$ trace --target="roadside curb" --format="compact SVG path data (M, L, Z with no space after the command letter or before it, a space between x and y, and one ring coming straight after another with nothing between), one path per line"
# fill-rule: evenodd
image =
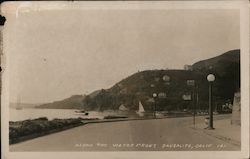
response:
M152 118L154 117L142 118L124 118L108 119L102 119L96 120L86 121L88 122L82 121L85 123L83 124L94 123L99 123L112 122L125 121L140 120L160 120L164 119L177 118L190 118L194 116L163 116L165 117Z

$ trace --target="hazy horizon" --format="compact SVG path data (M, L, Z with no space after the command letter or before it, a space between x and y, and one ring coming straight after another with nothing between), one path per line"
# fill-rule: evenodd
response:
M8 54L10 78L10 101L15 103L19 97L23 103L45 103L67 98L73 95L79 95L88 94L96 90L109 88L116 83L130 75L139 71L159 69L183 69L185 64L191 65L196 62L217 56L230 50L236 49L240 49L240 35L239 14L238 10L156 10L151 10L147 9L143 10L96 10L71 9L67 10L55 10L23 12L19 11L18 16L14 14L8 14L4 32L4 50Z

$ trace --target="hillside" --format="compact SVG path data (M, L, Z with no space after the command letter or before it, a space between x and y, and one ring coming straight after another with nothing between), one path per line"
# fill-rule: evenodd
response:
M40 107L53 108L79 108L87 110L118 110L120 105L123 105L131 110L137 110L139 101L141 101L147 111L153 110L154 102L151 94L156 93L161 97L156 99L157 110L175 110L192 109L194 101L198 101L197 107L201 109L207 109L208 93L208 83L206 79L207 74L212 73L216 75L216 80L214 83L214 98L218 107L222 104L228 101L232 101L234 92L240 88L240 50L233 50L216 57L200 61L194 64L193 65L193 71L179 70L148 70L136 73L128 77L117 83L112 87L106 90L102 89L85 96L72 97L64 100L40 106ZM195 86L187 85L187 80L195 80ZM184 96L189 96L194 94L195 99L192 96L192 100L183 100Z
M227 64L231 64L235 63L239 64L240 60L240 50L231 50L221 55L208 59L200 61L192 65L195 70L203 70L207 69L211 66L217 69L220 68L225 68L228 66L222 66L227 63ZM220 71L219 69L218 71Z
M214 73L216 77L216 81L214 83L214 90L217 100L220 98L224 99L227 98L232 99L233 97L233 93L238 90L239 90L240 86L240 50L231 50L219 56L209 59L198 62L193 65L193 67L194 71L203 73L204 74L209 74L207 73L212 72Z

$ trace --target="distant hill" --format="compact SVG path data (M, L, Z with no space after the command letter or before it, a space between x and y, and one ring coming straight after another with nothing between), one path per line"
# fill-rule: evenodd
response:
M36 107L38 108L45 108L62 109L81 109L83 106L83 101L85 97L86 96L80 95L74 95L66 99L60 101L56 101L51 103L43 104Z
M40 105L42 104L38 104L24 103L10 103L10 108L33 108L39 105Z
M109 89L102 89L85 96L77 95L79 96L73 96L64 100L51 103L39 106L45 108L64 108L92 110L118 110L120 105L123 105L131 110L137 110L139 101L141 101L146 110L153 110L154 103L153 102L152 94L156 93L162 97L156 99L157 110L173 110L192 109L194 101L198 101L198 107L202 109L207 109L208 99L208 83L206 76L210 73L215 74L216 78L213 91L215 102L215 104L219 106L228 101L232 101L234 92L240 88L240 50L233 50L216 57L200 61L192 65L193 67L193 71L181 70L148 70L136 73L122 80ZM195 98L192 97L193 100L183 100L184 96L194 95ZM187 80L195 80L195 86L187 85Z

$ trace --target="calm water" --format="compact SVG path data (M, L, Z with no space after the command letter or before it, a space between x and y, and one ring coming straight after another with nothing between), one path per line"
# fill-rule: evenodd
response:
M54 119L55 118L63 119L68 118L76 118L80 117L85 118L96 118L103 119L104 116L110 115L114 115L117 113L113 112L102 112L90 111L88 116L83 115L85 114L76 113L74 109L39 109L35 108L25 109L18 110L13 108L10 108L10 121L19 121L29 119L33 119L41 117L46 117L50 120Z

